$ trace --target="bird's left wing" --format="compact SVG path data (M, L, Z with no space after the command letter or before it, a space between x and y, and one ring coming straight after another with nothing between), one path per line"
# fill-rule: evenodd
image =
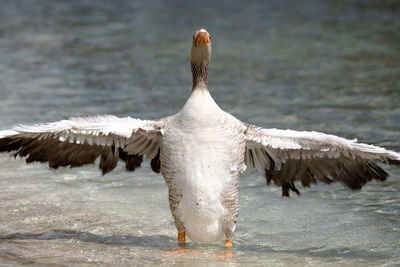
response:
M129 117L121 118L109 115L90 117L78 117L51 123L16 127L12 130L0 131L0 152L7 152L16 151L15 156L27 157L26 162L48 162L51 168L62 166L76 167L95 162L96 158L100 157L99 167L104 174L114 169L119 159L125 161L127 170L133 170L141 164L144 155L153 160L152 165L153 170L157 171L159 144L163 119L156 121L134 119Z
M359 143L355 140L348 140L337 136L314 132L303 132L290 130L268 129L260 128L253 125L248 125L245 134L246 141L245 160L248 169L254 167L265 177L268 185L272 181L277 185L282 187L282 196L289 196L289 189L299 194L294 182L299 180L303 186L308 187L311 183L322 182L328 183L339 182L354 190L359 189L367 182L373 179L381 181L385 180L389 174L374 162L379 161L391 164L400 164L400 154L377 146Z

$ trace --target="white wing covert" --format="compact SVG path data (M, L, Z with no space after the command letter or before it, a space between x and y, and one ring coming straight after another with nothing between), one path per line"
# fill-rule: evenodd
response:
M118 160L126 161L126 169L131 171L140 166L144 155L153 160L152 165L153 171L157 167L160 132L163 120L154 121L134 119L129 117L121 118L109 115L91 117L77 117L51 123L15 127L14 130L0 131L0 152L16 151L15 156L27 157L26 162L49 162L49 167L54 168L61 166L75 167L95 162L96 158L100 157L99 167L104 174L112 170L116 167Z
M248 168L255 167L266 179L268 186L272 180L277 185L282 187L282 195L288 197L290 190L298 194L300 193L293 182L300 181L303 187L309 187L311 183L323 182L328 183L339 182L354 190L360 189L365 183L373 179L383 181L388 177L388 173L374 162L379 161L390 164L400 164L400 154L380 147L356 142L358 140L349 140L337 136L316 132L305 132L289 130L266 129L251 125L247 125L248 127L245 133L246 139L245 162Z

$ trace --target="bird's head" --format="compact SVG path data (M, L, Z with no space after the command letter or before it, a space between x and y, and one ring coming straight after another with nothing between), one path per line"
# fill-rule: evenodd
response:
M193 42L191 52L191 62L197 65L200 65L207 66L210 60L211 52L211 38L209 33L204 29L199 29L201 30L196 31L193 37Z

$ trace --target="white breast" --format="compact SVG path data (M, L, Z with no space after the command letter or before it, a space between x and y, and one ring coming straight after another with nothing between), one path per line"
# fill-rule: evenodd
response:
M193 241L208 242L219 240L224 236L222 219L226 214L226 210L222 203L222 194L227 185L233 183L237 173L244 169L243 159L244 145L240 137L243 133L242 124L234 118L220 109L208 93L200 91L192 94L185 106L177 115L170 117L163 135L162 148L163 175L168 179L173 179L181 197L177 210L178 216L184 224L188 235Z

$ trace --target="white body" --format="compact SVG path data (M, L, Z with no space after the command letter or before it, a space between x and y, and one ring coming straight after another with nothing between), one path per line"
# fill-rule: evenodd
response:
M221 110L206 90L196 90L191 96L181 111L175 115L167 118L165 122L165 127L161 141L161 170L170 190L170 200L171 210L178 228L180 223L184 224L184 229L191 239L200 242L210 242L220 240L224 234L229 235L230 230L226 228L226 219L232 217L238 208L224 202L224 198L231 193L233 198L237 198L237 185L236 190L231 187L237 183L240 173L245 169L244 160L245 141L244 136L245 126L235 118Z

